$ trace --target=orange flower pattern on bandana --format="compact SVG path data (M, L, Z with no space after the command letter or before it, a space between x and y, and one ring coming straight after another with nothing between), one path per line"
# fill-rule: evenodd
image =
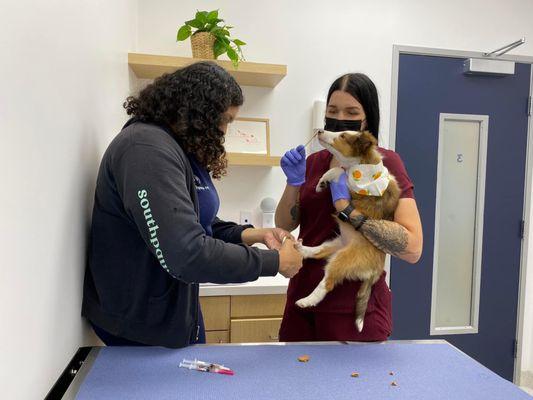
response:
M351 190L359 195L370 196L382 196L386 190L390 181L388 169L381 162L378 164L361 164L352 166L348 171L348 185Z

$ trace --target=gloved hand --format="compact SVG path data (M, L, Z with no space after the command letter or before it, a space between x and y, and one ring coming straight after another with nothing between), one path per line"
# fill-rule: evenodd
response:
M304 145L300 145L296 148L294 148L286 152L284 156L281 158L280 165L287 178L287 183L292 186L301 186L305 182L306 160L306 155Z
M330 181L330 187L333 203L339 200L344 199L350 201L351 197L348 186L347 179L347 173L342 173L337 181Z

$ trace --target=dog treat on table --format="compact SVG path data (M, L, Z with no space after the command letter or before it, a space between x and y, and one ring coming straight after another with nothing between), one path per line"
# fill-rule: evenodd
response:
M359 377L359 373L357 372L353 372L351 375L351 377L355 377L353 378Z
M399 385L395 382L397 381L393 381L391 384L391 386L397 386Z
M303 355L299 357L298 356L298 361L301 362L308 362L310 359L311 358L307 355Z

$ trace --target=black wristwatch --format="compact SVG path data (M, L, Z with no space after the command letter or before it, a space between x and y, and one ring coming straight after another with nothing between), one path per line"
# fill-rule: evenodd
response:
M354 208L350 203L346 208L338 213L338 216L341 221L345 222L349 222L350 218L350 215L354 209Z
M350 219L350 222L356 231L360 231L359 230L367 220L367 217L364 215L360 214L355 217Z

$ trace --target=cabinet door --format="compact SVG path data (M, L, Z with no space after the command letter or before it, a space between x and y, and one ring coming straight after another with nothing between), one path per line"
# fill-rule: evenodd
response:
M283 315L286 300L286 296L282 293L277 295L259 295L237 296L231 296L231 317L234 318L257 317L278 317Z
M206 341L208 344L212 344L229 343L229 331L206 331Z
M231 343L246 343L269 342L277 342L279 339L279 330L282 318L264 318L260 319L231 319Z
M230 296L210 296L208 297L200 297L200 302L205 324L206 331L219 330L229 330L230 308Z

